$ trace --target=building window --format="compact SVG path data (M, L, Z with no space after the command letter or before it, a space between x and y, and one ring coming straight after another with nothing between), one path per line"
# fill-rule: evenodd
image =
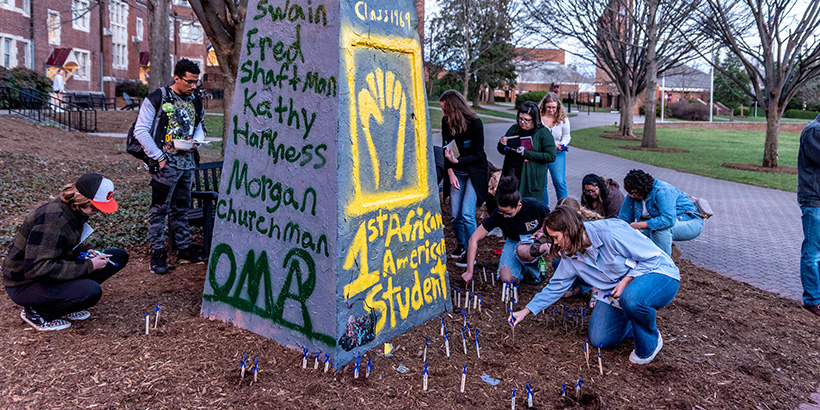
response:
M31 9L31 1L29 0L22 0L22 4L21 6L24 16L30 17Z
M61 37L61 30L60 13L56 11L52 10L48 10L47 24L48 30L48 38L49 44L54 45L60 45Z
M72 27L75 29L87 32L89 32L89 23L90 19L89 0L72 0Z
M136 20L136 35L137 41L143 41L143 37L144 31L143 22L142 18L137 17Z
M7 68L11 68L12 50L12 43L11 39L7 38L2 38L2 49L3 67Z
M189 58L188 59L196 64L199 68L201 73L204 73L205 69L204 71L203 59Z
M76 60L78 64L78 68L73 77L74 79L87 81L90 80L90 51L74 48L73 51Z
M111 0L109 4L110 23L112 35L112 66L116 69L127 69L128 63L128 50L127 46L128 38L127 27L128 11L128 7L127 3L117 0Z
M169 17L169 38L171 42L175 42L175 20L173 17Z
M2 0L2 5L7 8L13 8L14 6L14 0Z
M174 5L186 7L190 7L190 5L187 0L175 0L173 1Z
M202 43L203 31L201 25L198 23L181 23L179 28L180 34L180 41L183 43Z

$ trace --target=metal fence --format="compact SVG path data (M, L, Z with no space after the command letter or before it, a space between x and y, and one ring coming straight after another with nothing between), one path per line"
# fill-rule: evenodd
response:
M97 128L97 115L96 110L79 106L56 98L35 89L21 89L3 84L0 88L0 109L7 109L11 112L44 124L55 125L71 131L96 132Z

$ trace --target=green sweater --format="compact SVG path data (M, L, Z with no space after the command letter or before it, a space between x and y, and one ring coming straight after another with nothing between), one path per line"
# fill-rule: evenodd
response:
M526 197L533 198L539 201L543 200L544 186L546 179L547 168L546 165L554 161L556 157L555 143L552 134L549 129L545 127L541 127L532 135L533 151L525 150L523 156L526 161L523 165L519 190L522 197ZM518 125L514 124L507 131L505 135L520 135L520 129Z

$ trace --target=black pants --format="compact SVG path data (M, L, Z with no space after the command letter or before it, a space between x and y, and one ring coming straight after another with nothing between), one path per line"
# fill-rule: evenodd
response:
M108 264L103 268L80 278L62 282L47 282L39 281L20 286L5 288L12 301L20 306L32 308L46 320L50 321L70 313L86 309L96 304L102 296L102 290L100 284L125 267L128 261L128 253L121 249L106 249L101 252L112 255L109 259L119 266Z

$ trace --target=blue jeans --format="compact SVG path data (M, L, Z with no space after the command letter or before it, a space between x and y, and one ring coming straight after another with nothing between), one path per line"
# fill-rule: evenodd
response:
M590 318L589 331L589 338L594 347L601 345L605 348L612 348L628 337L635 337L635 351L638 357L643 358L649 357L658 345L658 330L656 324L656 309L664 307L674 299L679 287L679 281L665 275L657 273L651 273L637 277L626 287L619 300L622 309L613 307L606 303L600 301L596 303Z
M558 201L568 195L565 176L566 174L566 151L556 151L556 157L554 162L547 164L547 171L551 177ZM545 178L543 201L544 205L549 208L549 196L548 192L549 178Z
M477 198L477 194L469 178L467 175L462 176L455 174L460 186L458 190L451 186L450 189L450 220L456 236L459 245L466 248L472 235L476 229L476 222L475 215Z
M499 271L503 265L509 267L512 275L520 282L524 277L524 269L528 269L533 277L539 277L540 273L538 263L538 259L530 263L522 262L518 257L516 249L520 241L507 238L505 241L499 264Z
M803 303L806 305L816 305L820 304L820 208L816 207L801 206L802 216L802 223L804 238L801 249L800 268L800 273L803 290Z
M698 217L690 219L676 219L675 224L669 228L661 230L651 230L645 229L640 231L648 237L662 250L666 253L671 256L671 247L673 241L686 241L691 240L699 236L703 229L704 225L704 220ZM689 218L687 215L682 218Z

